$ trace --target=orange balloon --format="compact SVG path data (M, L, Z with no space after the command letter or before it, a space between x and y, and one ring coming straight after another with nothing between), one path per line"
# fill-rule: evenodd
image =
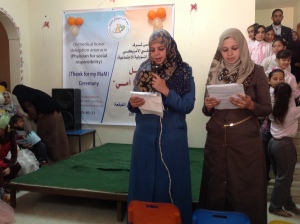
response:
M81 26L82 25L84 21L83 20L81 17L79 17L75 19L75 24L79 26Z
M158 16L156 15L155 11L151 10L148 12L148 17L151 21L152 20L156 17Z
M166 15L166 10L163 8L158 8L156 12L156 15L160 18L164 18Z
M75 25L75 18L73 17L69 17L67 20L67 22L70 26Z

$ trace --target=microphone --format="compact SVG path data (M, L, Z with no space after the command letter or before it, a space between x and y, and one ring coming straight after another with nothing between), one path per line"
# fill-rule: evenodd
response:
M152 65L151 68L151 70L152 72L158 74L161 78L162 72L162 66L160 65L154 64L156 65Z

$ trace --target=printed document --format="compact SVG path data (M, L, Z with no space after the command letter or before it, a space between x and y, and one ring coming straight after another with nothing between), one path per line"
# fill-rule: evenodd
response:
M211 85L207 85L207 90L210 97L213 97L221 101L220 104L215 107L215 109L238 109L238 107L232 104L229 100L230 97L239 98L236 94L246 95L245 94L244 89L242 84L232 83L230 84Z
M142 114L155 114L161 117L163 117L163 113L164 107L162 102L162 98L160 93L156 92L142 92L130 91L130 92L132 96L137 96L145 99L145 104L139 107L140 110Z

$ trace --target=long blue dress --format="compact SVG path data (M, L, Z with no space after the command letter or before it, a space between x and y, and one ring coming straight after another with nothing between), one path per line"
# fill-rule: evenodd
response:
M192 201L189 152L188 147L186 115L192 111L194 107L195 97L195 88L194 79L191 71L190 80L190 91L182 96L171 90L167 97L163 97L163 102L165 109L162 120L158 115L145 114L141 114L138 109L133 109L129 103L129 110L136 113L136 128L134 133L132 151L128 200L128 203L133 200L137 200L151 202L159 202L172 203L179 208L182 221L183 224L192 224ZM169 195L169 186L171 182L171 190ZM161 135L161 149L159 142Z

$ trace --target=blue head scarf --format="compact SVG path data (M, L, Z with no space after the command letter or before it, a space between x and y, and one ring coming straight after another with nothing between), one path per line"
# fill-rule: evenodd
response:
M149 47L155 43L160 43L166 47L166 58L161 67L161 72L160 76L167 81L166 82L169 89L174 91L180 95L184 95L186 93L190 91L190 75L191 71L189 65L183 61L179 52L175 40L171 36L166 30L161 29L153 32L149 39ZM154 60L151 59L149 51L149 58L141 64L141 65L133 82L135 91L148 92L155 92L156 90L152 88L151 81L151 72L150 72L155 64Z

